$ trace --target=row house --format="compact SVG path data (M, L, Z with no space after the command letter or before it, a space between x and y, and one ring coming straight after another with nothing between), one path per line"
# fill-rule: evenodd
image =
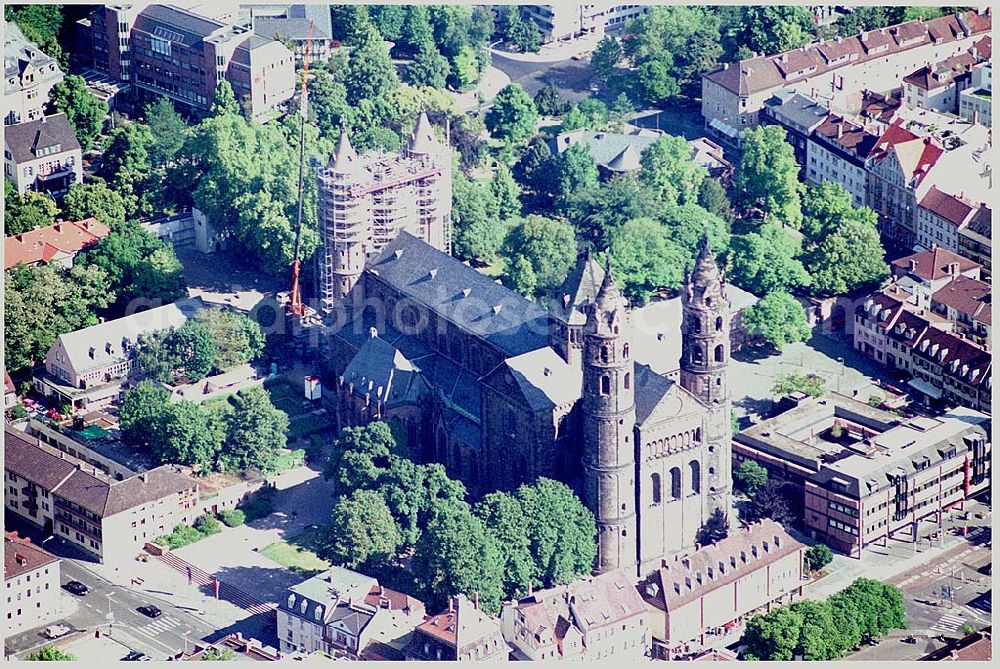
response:
M991 409L991 356L989 351L954 333L930 328L910 351L912 358L910 386L922 394L928 403L968 407L989 413Z
M940 112L955 114L958 110L960 93L971 85L972 71L978 60L970 53L963 53L933 64L929 63L907 75L903 79L903 102L907 107L915 109L932 109Z
M10 532L4 536L5 581L6 614L4 627L5 635L9 637L23 630L41 627L59 618L62 612L60 593L60 559L25 538L20 538L16 533Z
M619 569L583 579L566 585L529 593L527 597L504 604L501 614L501 625L504 637L513 649L513 658L524 661L545 660L603 660L613 658L617 661L632 662L642 661L649 649L648 628L649 613L643 600L625 573Z
M892 276L904 289L913 294L915 300L914 304L919 309L930 309L932 295L959 276L979 280L981 276L981 267L976 263L949 250L934 246L930 249L895 260L890 263L890 269Z
M83 172L81 147L64 113L49 116L41 115L36 119L4 127L4 174L7 181L11 182L18 194L23 195L30 190L56 196L65 193L72 185L82 183Z
M991 284L960 275L932 295L931 302L931 310L955 325L955 331L983 347L989 350L991 335Z
M825 102L833 112L857 113L865 91L885 92L902 86L902 78L927 62L937 62L965 52L991 29L991 11L987 9L961 12L927 21L916 20L890 27L867 31L848 37L837 37L776 55L756 55L738 62L726 64L702 76L702 113L708 131L725 141L738 144L741 130L758 126L760 113L768 99L779 89L792 88L804 95Z
M969 201L960 195L951 195L932 185L917 207L916 243L918 248L927 249L937 246L952 252L958 252L959 230L969 224L980 206Z
M112 565L126 564L135 558L146 543L171 532L179 523L191 524L199 514L198 482L166 465L117 481L85 463L43 443L8 425L5 429L4 458L5 509L80 548L99 562Z
M504 640L500 622L489 616L478 607L478 596L472 601L460 594L449 600L449 609L439 614L425 617L424 621L416 628L405 651L405 661L505 662L510 658L510 648Z
M615 32L624 28L628 21L638 18L649 11L649 6L637 4L622 4L612 1L604 0L599 2L569 5L558 3L547 5L521 5L522 19L532 21L539 27L543 43L568 40L587 35L602 35L608 32Z
M851 195L853 207L858 208L865 206L867 175L865 159L873 148L878 138L875 134L868 132L864 126L853 122L841 115L829 114L819 125L815 126L806 143L806 161L802 163L805 180L816 185L828 182L839 184Z
M18 265L28 266L42 264L50 264L69 268L78 253L95 245L110 234L110 228L94 217L79 221L62 222L14 235L5 238L4 255L5 270L9 270Z
M704 645L709 636L725 633L753 615L769 611L773 605L788 603L796 596L801 596L805 577L804 562L805 546L791 536L775 521L766 519L735 531L717 543L702 547L691 554L668 561L637 587L648 608L653 639L652 657L670 661L692 644Z
M991 62L985 62L974 68L971 74L971 85L959 94L959 116L964 119L975 124L980 124L987 127L991 127L992 100L992 90L991 77L992 69Z
M37 120L43 117L52 88L64 79L64 74L56 60L38 49L37 45L27 40L17 23L4 21L5 88L4 101L4 126Z
M807 164L807 143L816 128L823 124L830 110L813 99L797 93L791 89L782 89L766 102L760 117L760 125L778 125L786 129L786 140L793 148L795 158L800 167L802 177L804 178Z
M991 239L992 223L991 208L981 205L968 224L958 230L958 254L980 265L982 277L988 279L991 271Z

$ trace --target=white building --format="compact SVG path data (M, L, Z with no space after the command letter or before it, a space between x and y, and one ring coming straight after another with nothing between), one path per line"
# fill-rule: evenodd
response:
M81 183L83 174L81 147L63 112L49 116L42 115L34 120L6 126L4 130L4 161L5 179L10 181L20 195L30 190L58 195L65 192L74 184Z
M599 2L597 3L575 4L569 3L546 5L522 5L522 11L537 23L542 33L543 43L561 40L567 40L586 35L596 34L600 35L622 29L628 21L648 12L649 7L641 5L625 5L614 2Z
M958 252L959 244L959 231L969 223L978 209L977 205L966 200L962 197L943 192L933 185L919 203L917 209L917 250L930 249L935 245L952 252Z
M928 64L903 77L903 102L908 108L923 109L931 109L945 113L955 113L958 108L959 94L970 85L972 68L976 63L976 58L970 53L963 53L944 60L933 65Z
M4 105L5 112L4 124L9 125L36 120L42 116L44 107L48 104L50 90L64 78L64 74L55 60L38 49L36 45L28 41L17 24L4 21L5 84Z
M54 621L61 615L60 598L60 559L12 532L5 535L4 542L5 574L5 613L4 634L10 636L24 630L40 627Z
M830 114L812 133L807 140L806 155L805 177L808 182L817 185L826 182L831 182L841 185L852 197L852 204L856 209L865 205L866 173L864 159L879 137L866 131L864 127L838 115Z
M991 78L992 66L990 61L980 65L972 71L971 85L960 93L959 114L963 119L991 128L992 89Z

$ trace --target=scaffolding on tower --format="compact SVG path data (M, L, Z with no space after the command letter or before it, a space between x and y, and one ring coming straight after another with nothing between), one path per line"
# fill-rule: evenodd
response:
M303 56L303 67L301 77L301 90L299 107L300 119L300 133L298 187L298 203L293 260L292 265L292 286L286 306L286 310L289 315L301 318L311 315L314 311L303 303L300 283L301 245L303 218L304 186L304 167L305 157L304 153L305 127L308 116L308 87L307 87L314 23L310 20L309 28Z

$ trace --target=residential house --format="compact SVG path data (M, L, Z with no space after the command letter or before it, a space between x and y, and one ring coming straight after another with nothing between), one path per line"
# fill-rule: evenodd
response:
M648 612L642 599L625 573L620 569L545 590L529 593L527 597L504 604L501 614L501 625L504 637L513 650L514 659L529 661L540 660L603 660L612 658L616 661L633 662L641 661L648 651L650 642L647 635Z
M852 205L856 208L864 207L867 178L865 159L876 143L878 136L867 131L864 126L852 122L843 116L830 114L819 125L814 127L812 133L807 139L806 162L802 162L805 179L812 184L831 182L841 185L852 196Z
M19 265L53 264L63 267L70 267L79 252L96 244L111 233L111 229L96 218L89 218L81 221L57 223L49 226L10 236L5 238L5 271Z
M4 21L5 90L4 101L4 125L11 125L40 119L48 102L51 89L64 79L64 74L55 59L38 49L36 45L26 39L17 23Z
M867 127L871 124L879 134L885 131L895 118L902 104L901 100L888 93L883 94L868 90L863 90L858 119Z
M179 523L191 524L200 513L197 480L179 473L172 466L164 465L120 481L115 481L100 471L7 425L4 443L5 509L82 549L100 562L113 565L125 564L134 559L146 542L169 533Z
M34 388L43 395L57 397L60 401L71 403L74 409L95 409L117 400L122 392L122 385L131 373L137 348L145 338L157 332L179 327L205 305L195 297L177 302L59 335L47 353L44 366L34 373Z
M692 154L693 162L707 170L710 177L716 178L724 184L728 183L734 171L734 165L724 157L724 148L705 136L688 141Z
M992 659L992 642L991 625L981 630L973 632L959 639L951 639L942 647L920 658L923 661L962 661L969 662L978 661L986 663Z
M970 53L962 53L934 64L928 64L903 77L903 101L906 106L916 109L931 109L945 113L957 113L960 93L971 85L972 70L978 60Z
M992 70L991 62L987 62L974 67L971 74L971 85L959 94L959 115L964 119L991 128L992 94L991 74Z
M989 350L991 335L991 284L960 275L932 295L931 300L931 309L956 325L956 332L972 340L979 345Z
M772 605L789 602L802 594L805 546L793 538L775 521L767 519L733 531L725 539L669 561L637 586L650 612L654 659L672 660L691 644L704 645L710 635L721 635L755 613L769 611Z
M951 251L938 247L933 247L929 250L920 252L892 261L890 267L892 275L902 287L912 293L916 299L915 306L919 309L930 309L932 294L959 276L980 280L981 269L978 264Z
M507 660L510 650L503 637L500 623L482 611L476 601L471 601L461 594L450 599L448 611L427 617L416 629L405 652L405 660L410 661L498 662Z
M372 659L376 656L393 660L401 660L415 628L424 620L424 603L407 595L383 587L374 578L340 567L334 567L326 571L289 588L287 596L278 609L278 634L281 653L324 653L328 655L353 659Z
M29 190L59 195L67 191L73 184L82 183L82 154L81 147L64 114L60 113L49 116L41 116L35 120L5 126L4 148L5 178L11 182L18 194L22 195Z
M918 248L929 249L935 245L949 251L958 252L959 230L969 223L978 209L976 205L962 197L943 192L932 185L917 207L916 243Z
M583 36L596 34L600 35L621 30L627 22L648 12L648 7L641 5L622 4L606 1L574 5L555 3L548 5L521 5L523 19L534 21L540 29L543 43L571 40Z
M980 206L967 225L958 230L958 254L980 265L983 278L989 278L991 267L991 231L992 227L991 210L989 206Z
M937 62L964 52L991 29L991 12L987 9L943 16L929 21L916 20L847 37L836 37L775 55L758 55L733 63L726 63L702 76L702 112L708 131L724 141L738 144L740 130L757 126L766 101L777 91L784 88L793 88L799 93L826 103L836 113L857 113L866 91L884 92L900 87L903 77L927 62Z
M60 601L60 559L42 548L31 543L30 539L18 537L15 532L7 532L4 537L6 617L4 632L9 637L23 630L41 627L59 618L62 612Z
M777 125L786 129L786 141L792 145L796 161L799 165L801 174L805 176L807 164L807 141L813 131L823 123L829 113L829 109L815 100L797 93L791 89L782 89L766 102L759 119L762 125Z
M876 361L880 364L886 364L887 346L886 332L891 329L900 312L904 310L916 300L912 294L904 290L897 284L892 284L886 288L873 294L862 304L855 308L853 335L855 349L867 357Z
M920 393L928 404L943 406L957 405L990 412L991 368L991 356L988 350L951 332L929 329L911 352L912 359L911 370L913 375L908 384Z

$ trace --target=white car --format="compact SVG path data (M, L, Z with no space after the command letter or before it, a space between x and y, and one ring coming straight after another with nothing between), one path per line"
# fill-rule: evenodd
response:
M53 639L58 638L70 633L71 629L64 625L52 625L45 628L44 635L48 638Z

